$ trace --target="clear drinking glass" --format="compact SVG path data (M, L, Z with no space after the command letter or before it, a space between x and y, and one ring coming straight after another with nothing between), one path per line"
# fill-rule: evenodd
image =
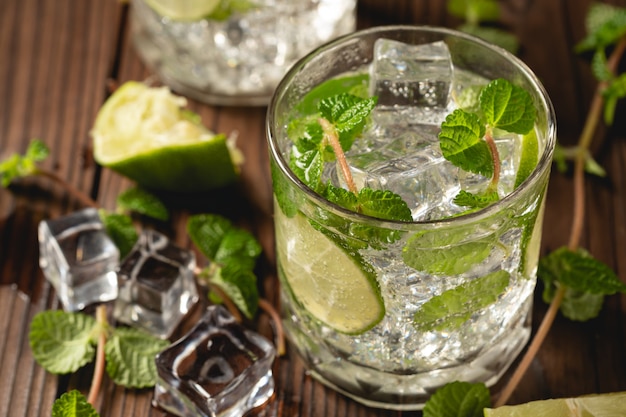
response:
M216 16L217 10L208 16L191 20L180 20L163 15L156 11L160 3L174 4L170 1L156 0L132 0L133 41L137 51L145 63L155 71L163 82L182 94L211 104L228 105L266 105L276 85L291 65L315 47L338 36L353 31L355 27L356 0L262 0L229 2L219 1L218 8L224 4L235 5L240 9ZM197 1L179 0L178 10L187 11L198 5Z
M281 286L283 320L292 346L300 353L312 375L328 386L367 405L392 409L420 409L435 389L456 380L495 384L529 340L531 309L541 237L544 200L555 141L555 114L546 92L532 71L512 54L475 38L452 30L428 27L395 26L378 27L350 34L322 46L295 64L278 86L268 110L267 127L274 194L277 265ZM483 209L468 211L452 202L461 189L478 189L488 178L464 172L443 159L437 137L443 117L480 86L500 77L528 91L535 107L536 166L521 185L513 184L527 138L494 130L494 140L502 160L498 201ZM379 98L370 120L345 156L358 188L389 189L402 196L411 210L412 221L383 220L348 210L322 197L301 180L315 164L300 166L294 162L297 155L307 153L305 140L294 154L293 140L313 134L294 129L293 121L303 117L325 93L362 89ZM325 163L324 177L339 187L344 185L334 163ZM306 95L329 78L338 80L332 87L321 87Z

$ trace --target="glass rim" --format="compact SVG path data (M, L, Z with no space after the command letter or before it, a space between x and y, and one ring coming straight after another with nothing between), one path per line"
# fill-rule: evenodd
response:
M386 224L395 229L401 226L418 225L425 226L479 220L493 215L499 211L503 206L507 206L536 182L541 175L550 168L556 142L556 114L552 103L542 83L526 63L516 56L503 48L472 35L449 28L423 25L384 25L359 30L336 38L314 49L295 63L284 76L275 89L269 104L266 116L266 133L271 155L276 162L282 174L310 199L319 205L344 217L360 222L374 223L380 225ZM546 138L545 147L533 171L519 186L496 202L484 208L464 214L440 219L403 221L399 220L387 220L355 212L327 200L300 180L290 168L280 150L274 133L276 116L275 111L277 104L284 95L294 77L314 58L353 39L357 39L369 34L390 32L395 31L424 32L450 36L476 44L510 61L530 83L536 92L546 118Z

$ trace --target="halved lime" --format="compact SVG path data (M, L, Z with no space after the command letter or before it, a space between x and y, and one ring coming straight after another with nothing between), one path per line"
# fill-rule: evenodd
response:
M199 20L211 14L219 4L221 0L145 0L148 5L158 13L163 16L175 20L188 21Z
M91 132L94 145L94 157L97 162L135 181L141 186L152 189L179 192L198 192L224 186L236 180L238 173L238 165L242 163L243 157L232 140L221 134L215 134L204 127L198 119L185 109L187 99L172 94L167 87L151 87L139 82L129 81L116 90L100 109Z
M493 409L484 409L484 417L621 417L626 416L626 392L617 392L619 393L600 394L571 398L541 400L513 406L504 406Z
M291 218L286 217L276 205L275 221L276 225L276 236L279 267L294 297L312 316L337 331L348 334L360 334L372 328L384 317L385 311L384 304L374 272L353 254L349 254L321 232L312 227L308 220L300 213Z

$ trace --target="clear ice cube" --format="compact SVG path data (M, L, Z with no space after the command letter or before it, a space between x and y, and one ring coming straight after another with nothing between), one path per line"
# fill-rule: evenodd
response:
M378 39L374 46L374 57L370 70L370 89L372 94L378 96L378 106L396 112L403 108L414 113L414 117L420 117L420 123L428 123L439 124L445 115L445 111L449 102L453 76L453 67L449 51L446 44L442 41L427 44L413 45L387 39Z
M238 324L230 313L222 305L208 307L201 319L190 332L156 356L156 364L158 376L154 396L154 405L180 417L238 417L266 402L274 393L274 382L271 368L275 355L275 350L272 344L262 336Z
M167 237L160 233L152 230L143 230L131 252L123 260L118 270L119 293L114 306L114 316L118 321L147 331L162 338L168 338L198 299L198 293L194 279L195 257L193 252L178 247L171 243Z
M45 276L51 283L55 289L58 297L66 311L78 311L93 303L114 300L118 293L116 269L119 261L119 251L107 234L96 209L88 208L56 219L40 221L38 228L38 236L40 251L39 264Z

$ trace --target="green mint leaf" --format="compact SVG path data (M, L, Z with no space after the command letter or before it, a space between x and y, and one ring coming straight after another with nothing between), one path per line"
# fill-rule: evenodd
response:
M253 235L242 229L237 228L227 219L221 216L214 214L198 214L190 217L187 224L187 230L193 242L208 259L219 264L223 264L232 262L236 262L250 270L254 267L256 261L262 250L261 246Z
M619 292L626 293L626 286L609 266L592 257L584 248L573 251L564 246L541 258L539 264L538 275L547 286L554 286L557 282L576 291L594 294L611 295Z
M533 129L536 116L536 109L529 93L525 90L504 79L497 79L489 83L482 91L480 97L480 106L488 124L493 128L498 128L510 132L521 134L526 134Z
M435 230L419 233L409 238L403 250L402 255L405 264L417 270L427 272L434 275L456 275L466 272L472 267L487 258L493 246L494 238L470 241L464 241L471 232L470 228L460 228L453 230Z
M348 150L352 145L355 138L362 130L369 116L377 101L377 97L363 98L347 93L346 92L320 100L319 109L321 116L333 124L339 136L339 141L343 150Z
M369 80L369 74L359 74L351 76L336 78L328 80L318 85L306 94L301 101L297 104L296 109L299 113L307 115L317 113L319 102L323 99L341 93L349 93L363 98L367 98L367 91Z
M123 258L130 253L138 239L138 234L131 217L125 214L109 213L100 208L99 212L100 218L104 225L106 232L118 249L120 253L120 258Z
M536 168L539 158L539 145L535 129L531 129L531 131L523 136L522 141L522 146L519 166L516 175L514 186L515 189L520 186Z
M323 154L317 149L308 149L302 152L301 153L296 144L292 149L289 166L296 176L308 186L316 192L320 185L324 165Z
M597 49L594 54L591 63L591 68L594 75L598 80L603 81L608 81L615 76L608 66L607 61L606 54L604 49Z
M168 220L169 216L169 211L161 200L153 194L140 188L134 187L126 190L119 194L117 198L117 205L120 209L138 213L156 219L164 221Z
M440 147L444 158L463 170L481 174L488 177L493 175L493 159L487 144L483 139L486 131L484 125L478 117L474 114L458 109L448 115L442 124L439 136Z
M458 95L454 96L454 100L458 108L459 108L469 113L474 113L476 114L480 112L480 103L479 101L480 93L484 87L484 85L472 85L464 88Z
M486 207L495 202L499 200L499 196L497 192L490 192L479 194L475 194L468 192L462 189L455 197L453 201L456 205L470 208L479 209Z
M52 410L52 417L99 417L99 415L92 405L88 402L86 397L78 390L72 390L63 394L54 402Z
M514 54L518 52L520 45L517 37L513 34L504 30L492 27L480 26L472 24L464 24L457 28L460 31L476 36L501 47Z
M65 374L74 372L83 366L93 361L95 354L95 341L98 325L93 317L80 313L71 313L59 310L47 310L36 314L32 320L29 335L29 342L35 360L47 371L54 374Z
M399 195L387 190L375 190L368 188L361 189L357 195L342 188L327 184L326 189L321 194L330 202L352 211L385 220L412 221L411 212L406 203ZM347 236L352 236L355 240L353 248L357 249L369 246L375 249L382 249L390 243L397 241L401 236L400 232L371 225L353 224L351 221L331 213L325 213L323 217L325 218L324 225L338 230Z
M476 26L481 22L498 21L500 14L500 10L498 2L495 0L449 0L447 3L447 9L450 14L465 20L470 24Z
M491 407L491 399L489 389L482 383L473 383L456 381L447 384L437 390L427 401L424 406L423 413L423 417L483 417L484 408Z
M49 150L45 144L39 140L35 139L29 145L24 155L16 154L18 153L13 154L4 160L0 162L0 184L4 187L8 187L11 182L18 178L33 174L37 171L36 163L45 159L49 154Z
M606 177L607 175L606 171L587 151L587 156L585 159L585 164L584 168L586 173L600 177Z
M423 304L421 308L414 314L414 324L419 331L453 330L458 328L470 318L472 314L494 303L509 285L510 275L507 271L500 270L460 285L432 298Z
M115 329L105 344L106 366L107 373L116 384L130 388L142 388L151 387L156 384L157 374L155 359L156 354L167 347L169 343L145 332L132 328L120 327Z
M560 310L564 317L570 320L583 322L597 317L602 308L605 296L600 294L593 294L577 291L567 288L563 299L560 306ZM550 304L556 292L556 286L545 286L542 295L544 302Z
M592 4L587 14L586 24L588 33L586 37L575 46L575 51L580 53L586 51L599 49L603 49L614 43L626 34L626 9L596 2Z
M617 101L625 97L626 97L626 72L611 80L609 84L603 92L604 102L604 120L607 125L612 125L614 118Z
M217 269L209 278L210 283L218 286L239 309L245 316L251 319L255 316L258 308L259 295L257 288L257 279L253 272L247 267L234 262L229 262L223 267Z

